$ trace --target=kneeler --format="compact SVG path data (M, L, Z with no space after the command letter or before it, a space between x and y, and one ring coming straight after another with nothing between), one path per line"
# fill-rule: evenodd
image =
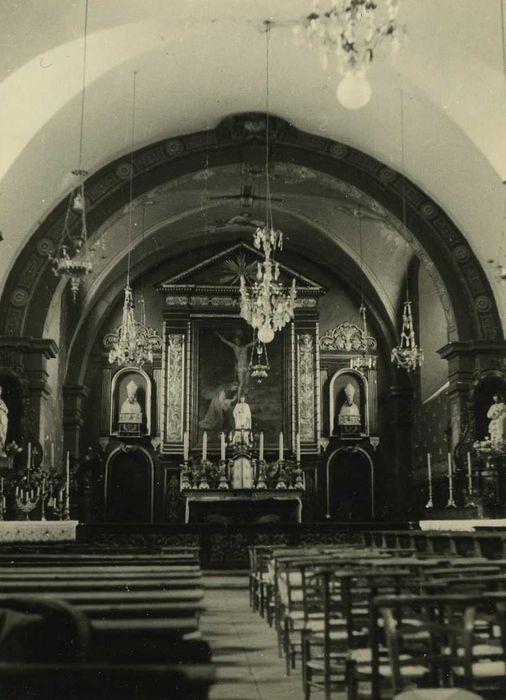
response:
M27 596L3 599L0 608L0 662L83 662L88 658L91 645L91 630L89 621L84 614L66 602L59 600L45 600Z

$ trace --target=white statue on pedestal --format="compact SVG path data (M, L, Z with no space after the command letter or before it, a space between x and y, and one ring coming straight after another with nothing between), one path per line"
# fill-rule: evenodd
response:
M506 438L506 405L503 399L498 395L494 395L493 400L494 402L487 412L487 416L490 420L489 427L489 431L491 442L493 447L502 447Z
M234 434L233 443L236 444L241 443L249 445L252 440L251 430L252 426L252 419L251 410L249 404L245 402L245 397L242 395L233 410L234 426Z

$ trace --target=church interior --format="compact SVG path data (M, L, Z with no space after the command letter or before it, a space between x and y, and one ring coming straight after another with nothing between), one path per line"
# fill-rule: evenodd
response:
M152 700L305 698L474 700L506 697L506 3L502 0L2 0L0 18L4 33L0 63L0 696L20 700Z

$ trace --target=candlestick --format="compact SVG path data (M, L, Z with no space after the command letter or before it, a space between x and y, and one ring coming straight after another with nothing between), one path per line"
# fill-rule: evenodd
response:
M188 431L185 431L183 437L183 458L186 463L189 459L189 435Z
M41 501L41 521L45 521L46 520L45 513L45 503L46 487L46 483L45 476L42 480Z
M297 431L296 438L296 462L300 463L301 459L301 450L300 439L300 435Z
M455 507L456 505L453 495L453 481L452 460L451 453L448 453L448 477L449 495L447 505L447 507Z
M202 461L205 461L207 458L207 433L205 430L203 434L202 454Z
M226 457L226 452L225 433L221 432L220 436L220 440L221 452L220 457L222 461L225 461Z
M431 453L427 453L427 465L428 477L429 497L425 507L428 508L433 508L433 501L432 478L431 457Z
M69 492L70 484L70 453L71 452L67 451L66 458L66 486L67 492Z
M473 492L472 470L471 454L468 451L467 456L468 478L468 485L469 495L472 496Z
M279 461L283 461L284 457L284 449L283 434L281 431L279 434Z
M29 487L30 483L30 477L31 457L32 454L31 449L31 442L28 442L27 455L27 484Z
M264 458L264 435L263 430L260 434L259 439L259 460L263 460Z

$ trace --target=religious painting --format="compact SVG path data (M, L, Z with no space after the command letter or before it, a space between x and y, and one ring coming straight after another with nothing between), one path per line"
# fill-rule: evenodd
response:
M211 445L219 443L221 431L233 435L239 411L242 423L250 425L254 434L263 432L266 449L278 445L279 433L284 428L283 333L277 333L273 341L264 347L268 357L269 369L266 377L259 382L251 374L252 351L256 353L252 330L243 320L203 321L196 326L196 338L198 350L196 369L198 380L194 385L198 387L195 402L193 441L195 446L201 444L204 430Z
M111 433L132 437L150 434L151 381L147 374L139 369L127 367L117 372L112 381L111 392Z

